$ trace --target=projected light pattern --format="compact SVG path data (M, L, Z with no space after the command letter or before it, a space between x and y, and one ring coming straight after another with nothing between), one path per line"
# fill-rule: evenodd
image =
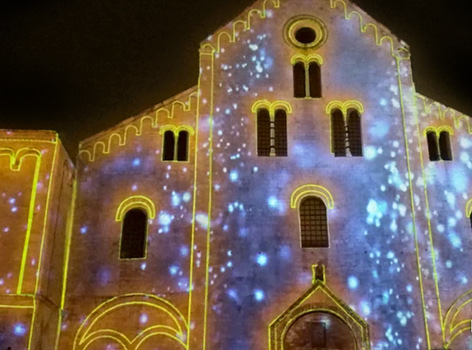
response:
M58 326L52 341L57 349L82 350L96 348L138 350L150 348L200 350L282 349L281 325L289 326L298 316L308 312L327 312L319 318L331 322L333 316L353 329L359 350L465 348L472 304L471 271L468 267L472 252L469 215L472 210L470 187L472 137L468 118L414 92L408 49L370 19L341 0L331 0L315 8L312 0L276 1L260 1L201 45L199 85L158 106L82 143L80 152L70 210L57 216L64 241L56 244L67 249L56 254L65 268L50 275L64 277L55 281ZM0 154L0 163L11 185L0 191L0 210L8 219L0 223L0 242L12 241L8 260L17 264L0 264L0 311L13 309L4 296L38 291L38 282L32 281L42 263L37 234L53 226L53 221L36 224L42 214L69 206L48 206L51 178L68 178L55 169L38 169L41 160L52 157L51 147L25 156L23 162L12 161L11 150ZM338 107L346 117L351 107L360 113L362 132L363 157L334 157L331 142L331 111ZM266 107L273 118L278 108L287 114L287 157L257 157L257 110ZM328 248L301 248L300 207L306 198L318 197L326 207ZM327 25L327 42L315 50L298 50L283 40L284 25L299 15L311 14ZM147 214L147 256L143 259L119 259L123 218L128 210L141 209ZM294 99L292 61L309 60L315 56L321 64L323 98ZM8 339L28 338L27 350L33 350L37 299L25 299L14 308L34 313L27 318L9 318ZM161 157L164 131L189 130L188 162L162 162ZM453 162L429 162L424 130L450 130ZM34 249L25 246L25 241L11 239L17 234L34 236Z

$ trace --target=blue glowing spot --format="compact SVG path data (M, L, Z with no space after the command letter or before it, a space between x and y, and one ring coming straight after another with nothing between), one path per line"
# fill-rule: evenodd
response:
M143 270L144 271L146 269L147 265L146 263L142 263L140 267L142 271Z
M258 167L256 166L254 167L253 168L253 173L257 173L258 171Z
M227 292L228 296L233 299L237 300L238 299L237 292L233 289L229 289Z
M385 98L381 98L379 102L380 105L384 107L386 106L388 102Z
M403 312L399 311L397 313L397 318L399 319L400 323L402 326L406 326L407 322L407 318L405 314Z
M286 246L282 246L279 253L282 259L289 260L291 256L291 250L289 246L285 245Z
M203 228L208 228L208 216L205 214L204 214L201 213L196 215L196 220L199 225Z
M462 247L462 243L461 239L455 232L449 234L449 238L450 242L454 248L460 248Z
M11 212L17 212L18 210L18 208L16 207L12 207L11 210Z
M349 288L353 290L357 289L359 285L359 281L357 277L353 276L350 276L348 279L348 284Z
M466 148L466 149L472 147L472 140L468 139L470 138L465 137L461 137L460 142L461 147Z
M257 51L258 49L258 45L256 44L253 44L249 45L249 48L253 51Z
M80 233L83 235L87 233L88 229L87 226L82 226L80 229Z
M145 313L141 314L140 319L139 317L139 322L142 324L144 324L148 322L148 318L147 314L143 314Z
M268 259L267 255L263 253L259 253L257 257L257 262L259 266L266 266L268 261Z
M375 147L371 146L368 146L364 148L364 155L367 160L371 160L375 158L377 155L377 151Z
M277 198L275 196L271 196L269 197L267 202L270 207L275 209L276 208L277 208L279 203Z
M179 206L181 202L180 196L175 192L173 190L171 200L173 206Z
M468 178L463 172L456 169L452 173L452 183L457 192L465 192L468 187Z
M184 256L188 256L189 252L189 250L187 246L182 246L180 249L180 255L186 257Z
M229 177L230 181L235 182L237 181L239 176L237 171L235 170L234 170L229 173Z
M255 300L260 302L260 301L264 300L265 296L264 292L262 290L258 289L254 291L254 296Z
M388 291L384 291L382 294L382 303L385 305L387 305L389 301L390 297L390 295Z
M469 282L468 281L467 277L463 276L461 276L460 279L461 284L465 285Z
M161 212L159 215L159 219L158 220L160 225L165 226L169 226L173 219L173 216L165 212Z
M230 260L227 264L227 267L230 268L234 265L233 264Z
M26 328L23 324L17 323L16 325L15 323L14 329L13 331L16 336L24 336L26 333Z
M446 263L445 262L447 268L452 268L452 262L449 260L447 260Z
M382 139L383 138L388 134L390 127L389 123L385 122L382 122L377 120L369 129L369 134L373 137L378 139Z
M185 202L189 202L191 198L191 194L189 192L185 192L182 197L182 198L184 201Z
M135 158L133 161L132 165L134 166L132 167L136 167L140 166L141 162L142 161L138 158Z
M169 273L174 276L175 275L178 273L178 266L173 265L169 267Z
M264 67L266 70L270 69L273 65L274 60L270 57L267 57L265 60Z
M395 255L393 251L389 251L386 255L387 258L390 259L390 260L395 258Z
M411 293L413 290L413 288L411 284L408 284L406 287L407 292Z
M228 212L231 213L235 210L234 209L233 204L229 204L228 207Z
M369 214L366 220L367 224L374 224L375 222L375 226L379 227L380 225L380 219L384 216L387 211L387 203L383 201L379 202L374 201L376 200L370 199L366 209L367 209L368 214Z
M366 301L362 301L360 305L361 311L364 315L365 316L369 316L371 313L371 308L370 304Z
M16 200L14 199L16 198L9 198L8 203L12 205L14 204Z

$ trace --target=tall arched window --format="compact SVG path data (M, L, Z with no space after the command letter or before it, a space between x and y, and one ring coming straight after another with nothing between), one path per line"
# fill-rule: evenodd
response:
M294 84L294 97L298 98L302 98L306 97L306 77L305 64L302 62L298 62L293 66Z
M277 109L275 112L274 120L275 154L278 156L287 156L287 115L284 109Z
M301 201L299 210L301 237L301 244L303 248L318 247L328 247L329 244L328 239L328 234L327 211L325 203L319 198L314 196L310 196L305 198Z
M332 151L336 157L342 157L346 156L346 145L345 143L346 135L344 117L340 109L334 109L331 113L331 131Z
M429 157L430 161L437 161L440 159L439 156L439 151L437 137L436 132L432 131L428 131L430 132L427 132L427 141L428 145Z
M304 98L309 97L314 98L318 98L322 96L321 77L321 69L320 65L316 62L311 62L307 63L302 61L297 61L293 66L294 90L294 98Z
M362 142L361 125L361 121L360 116L357 110L353 109L348 112L348 135L349 149L352 156L362 156Z
M309 76L309 86L310 92L309 96L314 98L318 98L322 96L321 79L321 69L319 64L315 62L311 62L309 65L309 70L308 68Z
M178 136L177 153L177 160L180 161L187 161L188 159L188 150L189 138L189 134L187 131L181 130L183 131L180 131Z
M257 152L258 156L270 156L271 150L271 124L269 111L264 108L257 111Z
M123 219L121 236L120 247L120 259L136 259L145 258L146 252L146 244L148 220L146 212L138 208L134 208L126 212Z
M449 132L445 131L441 131L439 137L439 141L440 155L442 160L448 161L452 160L452 153Z
M271 115L267 108L261 108L257 110L257 152L258 156L287 156L287 112L283 109L276 109L274 115Z
M164 133L163 152L163 160L166 161L173 161L174 159L175 143L175 136L173 131L169 130Z

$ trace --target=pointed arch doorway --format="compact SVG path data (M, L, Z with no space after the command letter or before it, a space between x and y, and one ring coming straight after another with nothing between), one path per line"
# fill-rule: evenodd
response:
M284 350L357 350L356 340L352 331L349 327L342 319L330 312L326 311L312 311L302 315L293 321L284 335L283 346Z

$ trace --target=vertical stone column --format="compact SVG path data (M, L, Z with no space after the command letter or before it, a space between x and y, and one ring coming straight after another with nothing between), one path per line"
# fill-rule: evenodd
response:
M416 103L416 92L412 77L410 54L406 47L402 47L396 50L395 55L397 65L398 83L404 131L408 174L412 223L408 231L414 236L417 266L418 282L421 295L420 301L423 311L424 334L418 334L424 339L425 343L424 349L441 348L443 343L442 315L437 275L435 263L435 256L434 246L430 223L430 217L423 161L423 155L421 151L421 132L419 127L418 114ZM423 181L423 186L416 186L418 180Z
M188 345L190 350L206 349L206 340L208 332L208 322L207 318L208 304L208 271L210 252L212 181L212 153L213 115L214 48L207 44L200 49L200 72L198 86L198 99L195 150L195 165L193 217L191 244L191 275L189 301L189 313L188 317L189 325Z

